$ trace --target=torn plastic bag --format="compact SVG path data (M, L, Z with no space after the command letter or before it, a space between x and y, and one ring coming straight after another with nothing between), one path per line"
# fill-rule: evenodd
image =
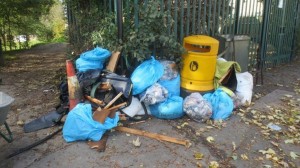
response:
M150 105L162 102L166 100L168 96L168 90L159 84L157 83L153 84L155 85L150 86L147 90L140 94L140 101L144 102L146 106L147 105Z
M155 83L161 78L164 73L164 68L160 62L158 61L152 56L150 60L145 61L137 67L134 71L131 76L131 80L133 84L133 95L136 95L141 93L146 90L149 86L151 86Z
M71 110L67 116L63 129L63 138L67 141L65 142L70 142L82 140L86 140L99 141L104 133L108 130L109 130L117 126L119 119L118 115L115 115L115 118L111 118L107 117L104 123L102 125L100 122L93 120L92 115L92 108L90 104L87 104L79 103Z
M149 105L150 111L151 111L151 115L155 116L156 118L165 119L174 119L182 117L184 115L183 108L183 98L178 96L170 96L166 101L152 105Z
M220 119L224 120L228 118L232 113L234 106L233 101L229 95L225 93L222 89L219 88L212 93L208 93L203 96L203 98L209 102L212 106L212 119L215 120L220 120Z
M208 102L202 97L200 93L196 92L188 96L184 99L183 108L184 112L192 119L198 122L203 122L211 118L212 114L212 107L209 102Z
M169 80L159 80L158 83L168 90L169 94L170 95L179 96L180 94L180 75L176 75L178 76L174 78Z

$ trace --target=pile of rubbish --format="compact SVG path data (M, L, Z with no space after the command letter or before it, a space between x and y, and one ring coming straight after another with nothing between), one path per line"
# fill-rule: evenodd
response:
M215 89L209 93L193 92L184 97L181 94L180 77L180 73L175 62L168 60L157 60L152 56L150 59L143 62L134 70L130 77L114 73L121 53L114 53L99 47L97 47L92 50L82 53L75 63L76 71L71 60L66 62L68 80L62 83L60 87L61 93L60 97L61 103L54 111L45 116L24 125L25 132L30 132L56 125L61 124L62 117L67 114L67 116L62 128L63 136L66 142L83 141L87 141L91 148L95 148L100 151L105 149L105 145L107 138L107 131L113 128L120 131L131 133L161 140L162 135L129 128L123 126L119 126L120 121L138 121L147 119L150 115L157 118L166 120L177 119L186 116L197 122L204 122L208 120L226 120L232 113L234 109L240 106L248 106L251 102L253 83L253 78L251 74L247 72L241 73L238 63L222 59L218 59L214 81ZM189 146L189 141L175 139L165 136L163 140Z
M137 116L150 114L154 117L161 119L175 119L180 118L186 115L197 122L204 122L210 119L215 120L225 120L230 116L235 108L242 105L247 105L251 102L253 83L252 75L247 72L243 73L239 73L240 69L238 63L221 59L217 59L217 67L215 81L215 90L208 93L193 92L189 95L185 97L181 97L180 92L180 74L175 62L168 60L157 60L152 56L150 59L143 62L134 70L130 77L121 76L103 68L106 60L111 56L110 52L104 49L98 47L81 55L76 61L76 67L79 73L77 73L78 79L85 98L90 97L84 101L81 101L69 114L66 120L63 131L63 136L67 142L79 140L89 140L98 141L105 132L117 126L120 116L125 115L125 120ZM120 93L122 94L113 105L114 106L127 102L115 110L116 115L112 118L107 117L103 123L96 122L94 117L97 110L93 109L95 102L90 100L95 99L103 104L96 103L100 109L108 109L104 107ZM224 83L224 78L227 74L227 78L235 78L227 88L228 81ZM108 90L102 90L107 87L111 89ZM110 85L105 87L103 84Z

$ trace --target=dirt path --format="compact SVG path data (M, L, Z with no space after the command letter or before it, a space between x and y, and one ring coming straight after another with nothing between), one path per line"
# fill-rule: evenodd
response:
M66 58L67 44L63 43L59 43L57 44L51 44L38 46L29 50L18 53L15 60L7 62L6 66L1 68L0 75L2 82L0 86L0 90L14 98L15 100L7 117L7 122L12 132L13 132L14 142L8 145L6 141L2 138L0 138L0 158L10 153L20 146L24 146L24 144L29 144L39 137L43 137L51 131L51 130L25 134L23 130L22 124L30 121L48 112L52 109L59 103L58 94L58 86L60 79L65 73L65 62ZM1 126L1 131L5 132L3 126Z

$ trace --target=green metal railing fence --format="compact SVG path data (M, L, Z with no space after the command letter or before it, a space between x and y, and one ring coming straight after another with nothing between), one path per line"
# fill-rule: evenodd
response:
M224 35L246 35L250 37L250 42L249 55L252 67L259 63L261 67L266 66L268 67L275 66L281 63L288 62L293 58L294 43L294 39L299 10L300 0L158 0L160 3L160 7L158 10L167 12L170 17L166 18L168 26L168 33L174 35L179 42L182 42L184 37L196 34L206 34L214 37ZM149 4L151 0L123 0L123 12L130 7L134 7L133 21L136 28L139 23L139 12L142 10L141 7ZM116 12L116 0L104 0L103 7L108 12ZM173 19L174 24L170 24ZM76 23L76 18L73 22Z

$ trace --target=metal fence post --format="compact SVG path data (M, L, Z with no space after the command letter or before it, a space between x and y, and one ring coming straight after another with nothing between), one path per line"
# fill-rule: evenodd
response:
M270 4L270 0L265 0L264 2L263 17L263 21L261 34L261 38L260 42L259 47L257 62L258 66L258 70L260 70L261 84L263 84L263 72L265 57L267 49L267 39L268 26L269 18ZM258 79L256 76L256 80Z
M237 5L236 3L235 17L235 25L234 34L238 34L239 20L240 6L240 0L238 0L236 1Z
M119 42L123 40L123 21L122 17L123 19L122 12L122 0L117 0L117 20L118 32L118 36Z

